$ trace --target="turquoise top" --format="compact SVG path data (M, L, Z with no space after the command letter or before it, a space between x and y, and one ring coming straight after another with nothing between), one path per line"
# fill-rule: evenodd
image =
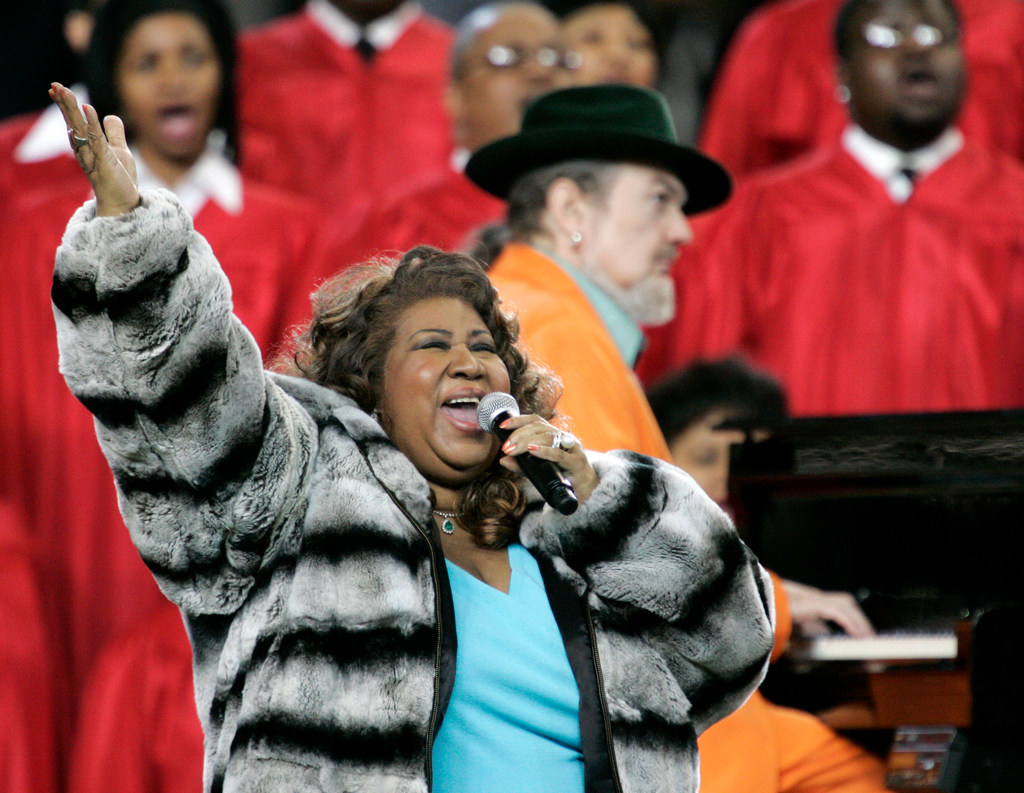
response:
M446 793L583 793L584 773L579 723L579 693L535 558L518 543L507 548L512 573L508 595L492 587L446 560L453 595L458 649L453 693L433 748L433 791Z

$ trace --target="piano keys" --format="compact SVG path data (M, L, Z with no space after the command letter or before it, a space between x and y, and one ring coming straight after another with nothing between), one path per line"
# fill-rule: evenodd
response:
M853 637L843 634L834 634L812 637L795 643L789 650L790 657L795 663L837 661L885 661L890 662L955 660L958 655L958 640L955 631L908 631L887 632L867 637Z
M1020 604L1019 568L1024 555L1024 411L803 418L772 429L771 440L757 444L751 439L733 449L731 486L739 530L766 566L782 576L823 588L854 592L881 635L867 643L834 637L796 645L793 654L770 671L764 693L777 701L817 712L838 728L925 724L970 725L973 711L971 664L972 625L987 611Z

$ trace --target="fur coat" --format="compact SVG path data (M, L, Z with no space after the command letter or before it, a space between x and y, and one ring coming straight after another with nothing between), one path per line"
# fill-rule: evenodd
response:
M430 784L430 749L452 682L454 645L443 638L452 612L425 481L372 420L350 400L313 383L263 372L259 349L231 313L230 288L207 245L173 195L145 192L140 208L118 218L97 218L91 201L73 216L58 253L53 290L62 371L75 395L93 412L132 538L166 595L182 609L193 646L196 699L205 734L206 791L374 791L428 791ZM611 784L588 783L588 789L678 793L697 790L696 734L741 704L761 680L772 641L772 600L769 581L724 514L678 468L632 453L592 456L601 484L573 516L561 516L533 495L519 538L582 605L592 646Z

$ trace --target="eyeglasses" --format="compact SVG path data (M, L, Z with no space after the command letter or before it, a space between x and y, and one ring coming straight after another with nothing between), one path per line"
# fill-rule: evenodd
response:
M582 57L576 51L563 51L553 47L546 46L532 49L517 46L495 45L488 49L484 55L484 61L490 66L496 69L513 69L521 67L531 60L546 68L558 68L568 70L578 69L582 63Z
M947 32L933 25L922 23L915 25L909 32L894 26L876 21L867 22L862 31L863 37L867 44L873 47L881 49L892 49L903 45L911 41L921 47L933 47L958 40L959 36L957 32Z

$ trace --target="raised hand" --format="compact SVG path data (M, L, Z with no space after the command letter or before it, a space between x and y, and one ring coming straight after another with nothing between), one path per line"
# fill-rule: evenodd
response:
M68 128L69 141L80 165L91 183L97 199L97 216L116 216L130 211L140 204L135 163L127 145L123 122L116 116L107 116L101 123L95 108L87 104L80 110L74 94L60 83L53 82L49 91L50 97L60 109Z

